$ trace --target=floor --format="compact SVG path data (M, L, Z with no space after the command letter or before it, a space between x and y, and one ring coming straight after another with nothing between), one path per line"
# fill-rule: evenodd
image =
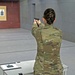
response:
M0 29L0 64L4 64L9 63L22 61L35 59L35 57L34 57L36 54L35 55L36 51L35 52L36 48L36 43L30 31L22 29Z
M23 29L19 28L21 29L0 29L0 64L2 64L16 62L24 61L29 60L34 60L36 55L36 49L37 45L36 47L36 42L34 38L31 33L31 31ZM68 75L74 75L75 73L75 67L74 69L75 65L75 43L64 40L62 42L61 49L61 53L60 51L61 57L62 62L68 66Z
M68 75L75 75L75 43L64 40L63 39L61 51L61 56L62 62L68 66Z

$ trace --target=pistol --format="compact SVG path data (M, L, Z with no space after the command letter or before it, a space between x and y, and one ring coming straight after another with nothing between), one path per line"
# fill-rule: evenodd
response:
M33 18L36 20L39 20L39 18ZM39 23L38 25L37 21L36 22L38 27L39 27Z
M34 18L35 20L39 20L39 18Z

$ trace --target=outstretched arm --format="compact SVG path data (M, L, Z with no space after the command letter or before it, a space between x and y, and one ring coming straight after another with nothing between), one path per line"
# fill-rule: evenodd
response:
M33 26L32 26L32 33L33 35L36 35L36 32L41 29L42 27L44 27L44 24L43 23L42 24L40 20L36 20L34 19ZM37 24L39 24L37 25ZM40 25L38 26L38 25Z

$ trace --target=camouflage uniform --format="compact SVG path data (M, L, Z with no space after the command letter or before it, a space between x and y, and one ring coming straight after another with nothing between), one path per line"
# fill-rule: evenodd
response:
M39 27L35 24L34 24L32 28L32 33L35 38L37 42L37 53L36 57L35 61L36 59L34 66L34 75L63 75L63 69L60 58L60 49L62 38L62 34L61 30L60 30L56 28L52 26L54 25L50 25L46 24L45 26L41 24Z

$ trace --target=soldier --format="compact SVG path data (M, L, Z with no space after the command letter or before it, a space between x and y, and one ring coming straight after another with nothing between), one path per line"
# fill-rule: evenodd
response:
M37 44L37 53L34 66L34 75L63 75L63 69L62 64L60 58L60 50L62 38L62 32L61 30L56 28L56 27L53 26L54 20L55 22L55 15L56 17L55 12L52 8L49 8L45 10L43 17L44 24L42 24L40 20L38 20L34 19L34 23L32 29L32 33L36 40Z

